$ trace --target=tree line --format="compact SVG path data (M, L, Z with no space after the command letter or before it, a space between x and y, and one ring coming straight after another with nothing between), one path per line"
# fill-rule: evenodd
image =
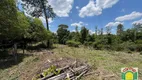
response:
M52 34L49 30L48 25L46 30L46 27L45 29L41 21L38 17L33 17L36 16L41 12L33 12L28 11L32 14L36 13L34 14L37 14L32 17L26 17L23 11L19 11L17 7L16 6L16 0L2 0L0 3L0 52L2 57L6 56L7 55L6 52L7 52L9 48L16 48L16 49L13 50L17 50L17 48L22 48L24 53L24 48L25 50L28 44L29 44L41 42L46 42L50 43L45 45L48 47L50 47L51 43L48 42L50 42L52 38ZM47 7L48 6L44 6L46 10L47 10L49 9L50 11L48 11L49 12L50 12L54 15L51 16L51 15L48 16L53 17L55 15L52 13L52 11L51 6ZM28 3L32 0L27 0L27 3L26 0L22 0L26 2L26 4L30 4ZM47 11L44 13L47 14ZM27 5L22 4L25 6ZM36 11L38 10L33 10ZM35 1L37 0L33 0ZM43 0L45 1L47 0ZM35 5L34 3L33 5ZM14 53L16 53L15 51ZM47 22L48 24L48 21Z
M91 47L98 50L108 50L125 51L129 51L127 52L136 51L142 51L142 26L140 23L139 25L135 24L134 23L134 27L126 30L124 30L124 28L123 24L119 24L117 27L116 34L111 34L111 28L109 27L105 27L107 28L106 30L106 34L102 34L105 32L103 32L103 28L102 27L100 31L96 25L95 29L95 33L94 34L90 34L88 29L85 27L81 27L81 29L79 32L77 25L75 29L76 30L75 32L71 32L68 30L68 26L63 24L62 24L58 26L57 34L57 38L56 38L58 43L62 44L66 44L73 47L80 47L78 46L83 45L87 47Z
M91 47L98 50L106 49L109 50L115 50L119 51L123 50L134 51L142 51L142 26L141 24L137 25L134 25L134 27L130 29L124 30L124 28L123 24L119 24L117 27L117 34L111 34L111 27L107 27L106 32L108 34L103 34L103 27L99 30L97 26L95 28L95 32L94 34L90 34L88 29L85 27L81 27L81 30L78 30L78 27L75 27L75 32L70 32L68 29L68 25L62 24L59 25L56 33L53 33L49 30L48 21L49 18L53 18L56 16L51 6L49 5L45 5L49 2L46 0L21 0L25 2L22 4L24 9L26 10L27 14L31 15L32 17L25 16L24 12L17 9L15 0L1 0L0 5L0 54L1 52L0 57L4 57L8 54L5 53L10 49L8 48L12 48L15 50L15 54L18 47L19 48L23 49L23 53L24 53L24 49L28 49L28 46L34 44L42 44L42 47L49 48L50 46L51 48L53 43L63 44L68 45L72 47L78 47L81 45L83 45L87 47ZM48 28L44 28L44 26L39 18L41 16L43 16L46 20L46 27ZM35 9L31 10L29 6L31 6Z

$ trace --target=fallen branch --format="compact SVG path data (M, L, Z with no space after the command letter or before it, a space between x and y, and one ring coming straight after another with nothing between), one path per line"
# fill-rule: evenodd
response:
M87 73L88 70L85 71L80 74L80 75L75 78L75 80L77 80L81 77L86 73Z
M78 77L82 76L82 74L84 74L87 71L88 67L87 66L81 66L82 67L76 68L74 69L75 73L72 72L73 71L65 72L58 75L57 76L52 77L47 80L61 80L70 77L70 78L72 77L75 76L76 73L82 73L82 74L79 75ZM67 77L67 74L68 74L68 77ZM84 72L84 71L86 71ZM83 73L82 72L83 72Z

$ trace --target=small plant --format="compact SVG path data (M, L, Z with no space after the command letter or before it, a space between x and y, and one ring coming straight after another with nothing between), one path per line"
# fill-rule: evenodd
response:
M138 52L142 51L142 44L137 44L136 47L136 51L138 51Z
M140 55L142 55L142 51L141 50Z
M129 49L128 54L132 54L132 50L131 52Z
M51 67L46 70L44 70L42 74L44 77L49 74L54 73L56 75L58 75L60 72L60 70L56 70L56 66L52 65Z
M80 47L78 46L82 43L76 41L70 40L66 42L67 45L71 47Z

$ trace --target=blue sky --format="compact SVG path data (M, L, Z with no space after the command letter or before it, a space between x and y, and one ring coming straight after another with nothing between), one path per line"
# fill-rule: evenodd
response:
M63 24L65 24L69 26L69 30L72 31L76 30L75 29L75 26L78 25L79 27L84 26L90 30L92 32L96 31L95 30L95 26L98 26L99 30L100 28L104 28L104 33L106 27L112 27L112 33L114 33L115 35L116 30L116 26L120 23L122 23L124 25L124 29L127 29L132 27L132 24L137 23L142 23L142 0L48 0L50 5L53 7L54 11L57 15L57 17L52 20L50 18L50 29L52 32L56 32L57 28L58 30L58 25ZM40 18L44 24L45 26L45 21L43 17L40 17Z

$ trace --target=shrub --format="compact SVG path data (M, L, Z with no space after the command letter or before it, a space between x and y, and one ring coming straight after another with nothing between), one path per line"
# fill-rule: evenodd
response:
M132 54L132 51L128 50L127 52L128 54Z
M137 44L136 47L136 51L138 51L138 52L142 51L142 44Z
M134 51L136 50L136 46L135 45L131 45L127 47L129 49L127 50Z
M111 49L111 45L104 45L104 48L108 50L113 49L112 47Z
M82 43L76 41L70 40L69 39L66 43L68 46L73 47L80 47L78 46Z
M84 45L87 46L92 46L93 42L84 42Z
M8 55L8 51L6 50L0 50L0 59L6 58Z
M140 55L142 55L142 51L141 50Z
M94 48L98 50L100 50L105 46L103 44L99 44L96 42L95 42L92 44L93 48Z
M115 49L113 50L119 51L123 51L124 50L124 46L120 45L117 45L113 47Z
M136 44L142 44L142 40L136 40Z

